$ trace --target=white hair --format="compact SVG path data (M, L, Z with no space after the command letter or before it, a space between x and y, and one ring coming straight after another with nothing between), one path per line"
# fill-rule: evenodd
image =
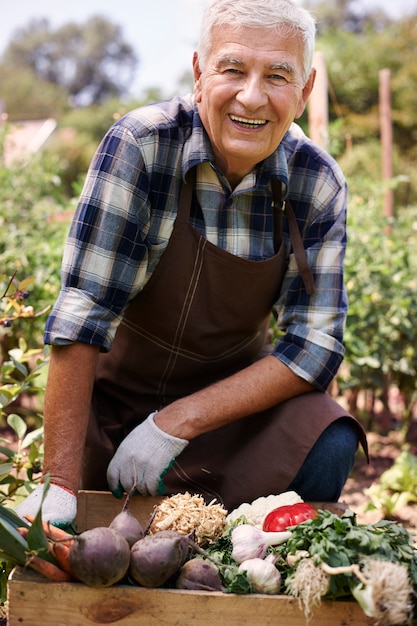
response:
M315 43L316 23L310 12L298 6L291 0L211 0L204 13L198 50L200 69L204 68L211 50L213 29L215 26L230 25L237 28L242 27L261 27L279 30L283 26L288 27L296 33L300 33L304 44L303 65L303 74L304 82L308 79L312 66Z

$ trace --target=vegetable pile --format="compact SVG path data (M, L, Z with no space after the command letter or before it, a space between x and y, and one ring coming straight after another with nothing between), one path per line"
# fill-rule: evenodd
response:
M324 598L331 599L349 596L358 602L366 615L382 626L412 624L414 599L417 588L417 554L413 534L398 524L385 520L372 525L358 524L354 512L347 511L339 515L327 510L317 509L302 501L293 491L248 502L229 514L222 506L213 502L206 504L200 496L180 494L165 499L155 510L144 530L129 510L130 493L126 498L122 511L108 527L95 528L74 536L42 521L40 510L36 517L23 521L12 511L0 506L0 558L37 570L50 580L63 582L74 581L97 587L106 587L120 583L133 585L236 593L286 594L297 598L307 620Z

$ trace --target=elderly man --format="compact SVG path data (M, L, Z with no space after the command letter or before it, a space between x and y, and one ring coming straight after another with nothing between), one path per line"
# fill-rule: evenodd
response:
M75 518L78 488L111 489L118 496L135 485L139 494L168 494L187 491L220 500L229 509L260 496L292 489L309 500L337 500L353 464L359 440L366 449L366 438L359 424L325 393L343 358L343 332L347 307L343 279L343 262L345 246L346 184L339 167L329 155L311 142L293 121L301 116L314 83L313 55L315 26L311 15L288 0L214 0L205 11L198 50L194 55L194 95L142 107L126 115L109 130L93 158L65 248L62 289L46 327L45 342L53 345L45 404L45 471L52 482L43 506L43 517L61 526ZM42 484L17 508L22 514L39 509ZM277 331L273 346L267 343L272 315Z

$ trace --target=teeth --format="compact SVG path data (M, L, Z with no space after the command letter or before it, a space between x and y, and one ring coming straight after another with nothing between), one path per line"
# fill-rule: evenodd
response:
M241 117L231 115L230 118L231 116L232 121L234 121L245 124L249 126L258 126L266 124L266 120L264 119L249 119Z

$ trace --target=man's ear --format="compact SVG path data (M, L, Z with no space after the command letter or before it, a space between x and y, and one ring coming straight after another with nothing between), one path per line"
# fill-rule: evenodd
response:
M314 84L316 76L316 69L312 68L311 72L304 86L302 91L302 95L298 104L297 111L295 117L297 120L303 113L305 108L309 97L312 91Z
M194 86L194 95L196 102L199 102L201 98L201 86L200 81L201 73L198 55L199 54L195 51L193 55L193 64Z

